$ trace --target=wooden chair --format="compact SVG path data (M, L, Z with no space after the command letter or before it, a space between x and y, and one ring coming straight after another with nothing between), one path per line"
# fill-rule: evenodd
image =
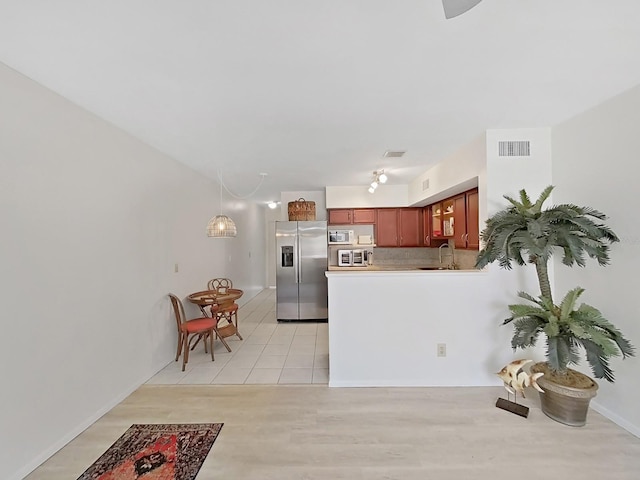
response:
M225 293L227 289L233 288L233 284L231 279L225 278L214 278L209 281L207 286L209 290L214 290L220 293Z
M193 349L202 338L203 341L206 353L210 348L212 361L214 361L214 356L213 339L217 322L217 318L202 317L189 320L186 320L183 304L179 298L173 294L169 294L177 324L178 336L177 352L175 360L176 362L182 353L183 357L182 371L184 371L189 358L189 351Z
M221 320L227 321L225 323L234 327L232 331L231 335L235 334L241 341L243 339L238 330L238 310L239 306L234 302L228 305L220 305L218 309L215 313L219 326ZM214 278L209 281L207 286L209 290L213 290L221 294L226 293L228 289L232 289L233 285L232 280L228 278ZM220 329L224 328L224 322L223 325ZM212 314L214 313L212 308Z

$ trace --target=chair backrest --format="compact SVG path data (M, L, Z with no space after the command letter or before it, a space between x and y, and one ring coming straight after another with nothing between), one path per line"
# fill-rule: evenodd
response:
M228 278L214 278L208 282L208 290L214 290L220 293L226 293L227 290L233 288L232 280Z
M182 324L186 322L186 318L183 305L180 299L176 296L172 294L167 294L170 298L174 312L175 317L177 324L177 328L180 330Z

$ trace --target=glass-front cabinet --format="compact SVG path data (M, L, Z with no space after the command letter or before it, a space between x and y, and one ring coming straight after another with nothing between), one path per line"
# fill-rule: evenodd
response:
M454 199L447 199L432 206L432 234L434 238L450 238L454 236Z

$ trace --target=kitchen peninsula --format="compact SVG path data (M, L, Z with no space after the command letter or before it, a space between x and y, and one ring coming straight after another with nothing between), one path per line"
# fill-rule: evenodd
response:
M494 376L486 361L497 334L509 333L496 331L500 313L496 313L495 296L486 295L491 288L490 272L474 270L421 270L413 268L409 270L395 269L335 269L327 271L329 304L329 334L330 386L464 386L495 384Z
M376 196L363 197L358 189L347 187L327 187L327 205L330 222L347 223L329 227L354 230L358 239L366 217L372 222L373 266L341 267L329 244L328 287L329 359L329 385L333 387L382 386L484 386L497 384L496 366L509 354L509 328L498 328L505 315L505 306L515 301L511 290L499 288L504 274L491 266L481 271L473 269L479 248L479 226L485 215L481 192L478 188L483 171L482 155L474 151L469 161L454 162L432 169L405 191L397 186L376 189ZM366 209L375 209L374 216L364 216ZM428 198L425 193L425 184L430 184ZM434 267L425 271L419 267Z

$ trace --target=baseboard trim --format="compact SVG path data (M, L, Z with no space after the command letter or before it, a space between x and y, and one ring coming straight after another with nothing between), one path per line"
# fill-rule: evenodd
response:
M132 385L116 396L104 405L93 415L87 418L71 430L52 445L34 458L29 463L19 470L10 475L9 480L22 480L36 469L85 430L120 403L148 380L148 378L144 378Z
M640 427L637 426L630 423L618 415L614 413L605 407L593 400L592 400L590 405L592 409L599 413L611 421L627 431L636 437L640 438Z

